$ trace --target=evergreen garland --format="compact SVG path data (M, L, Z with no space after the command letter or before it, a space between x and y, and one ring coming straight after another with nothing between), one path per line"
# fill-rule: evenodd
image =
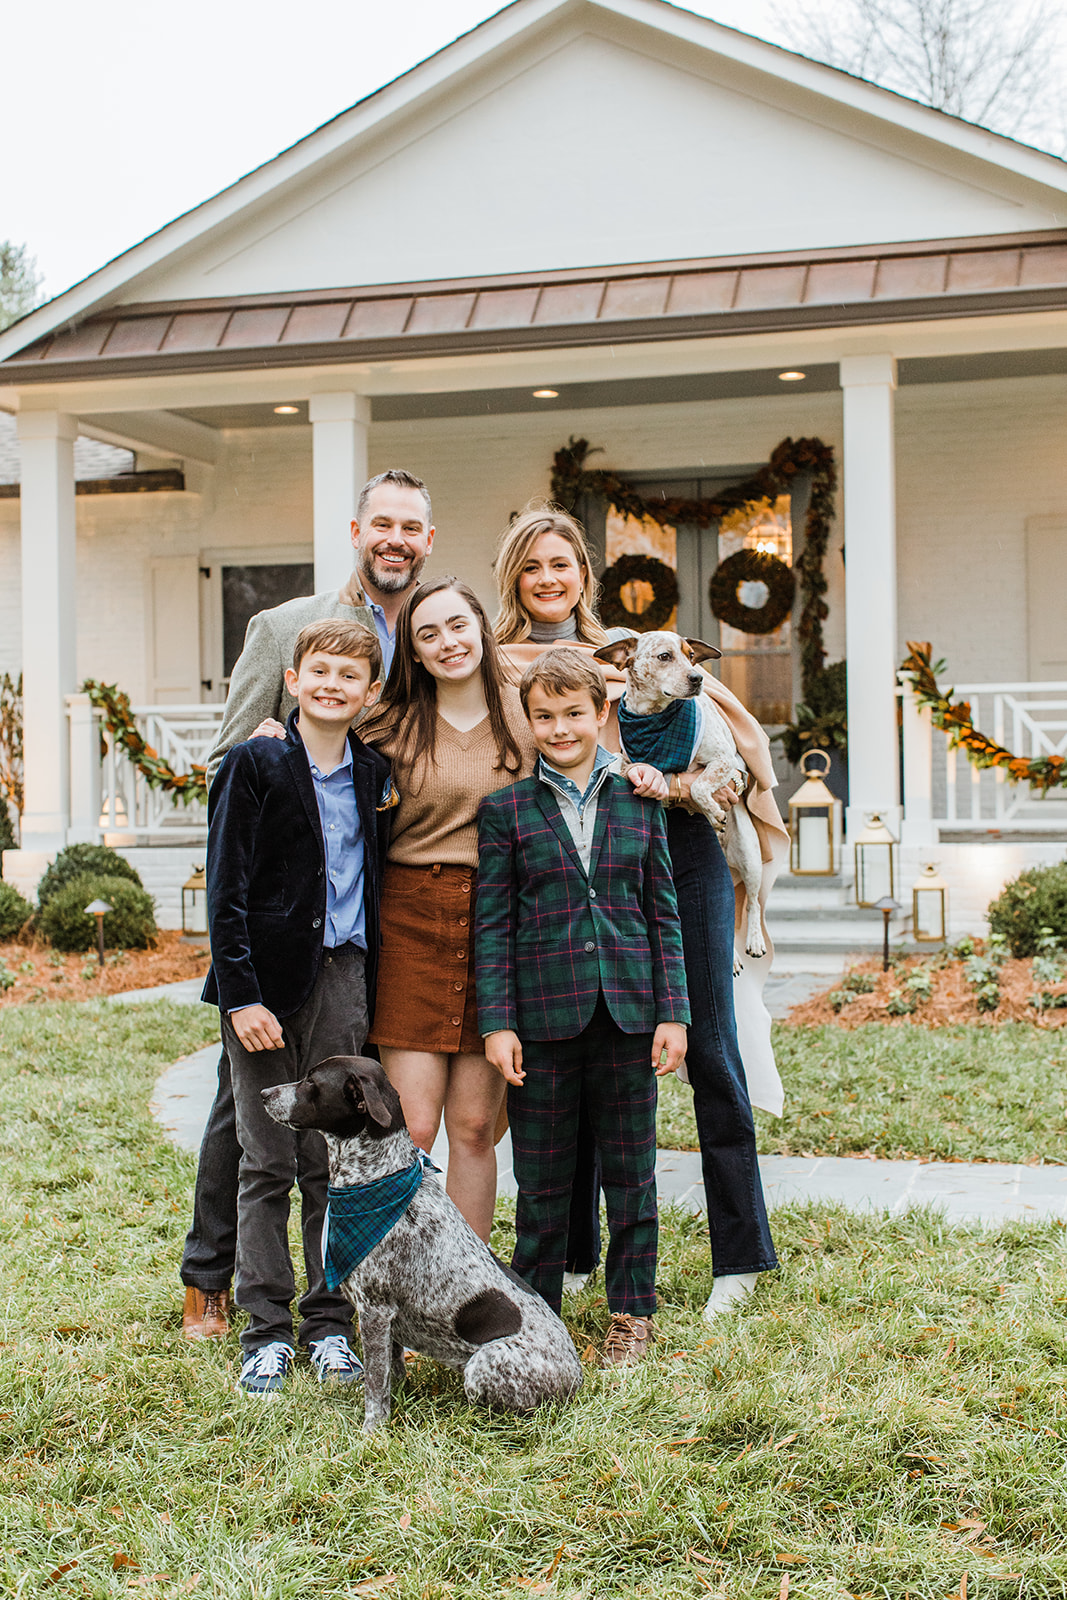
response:
M811 472L811 489L801 551L795 562L803 603L796 629L801 643L801 675L804 698L808 698L826 663L822 626L829 612L824 598L827 588L824 567L834 509L837 475L833 449L817 438L781 441L767 464L747 480L704 499L673 498L648 500L615 471L587 469L585 461L591 450L588 440L572 437L554 456L551 490L553 498L572 512L582 494L589 494L604 505L613 505L621 515L652 519L662 525L687 524L705 528L748 502L790 492L799 473Z
M133 717L128 696L114 685L107 685L88 678L80 689L103 714L105 724L117 746L123 750L151 787L173 793L184 805L207 802L206 768L202 765L194 765L189 773L176 773L142 737Z

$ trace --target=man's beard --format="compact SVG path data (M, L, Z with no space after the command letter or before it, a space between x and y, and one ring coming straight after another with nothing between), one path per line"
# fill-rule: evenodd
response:
M357 557L357 571L362 581L371 585L383 594L394 594L402 592L416 584L427 557L415 558L407 571L376 565L372 553L360 550Z

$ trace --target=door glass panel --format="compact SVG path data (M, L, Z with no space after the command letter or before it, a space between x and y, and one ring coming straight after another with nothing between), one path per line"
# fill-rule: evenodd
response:
M228 680L244 643L245 634L250 618L260 611L274 607L294 598L314 593L314 569L312 563L280 563L272 564L222 567L222 584L224 677Z
M723 653L719 677L764 725L789 722L792 715L791 619L787 619L769 634L752 634L721 624L719 643ZM782 494L776 501L753 502L721 519L718 532L718 555L720 563L744 548L769 553L792 567L791 497ZM758 610L767 600L766 586L760 583L740 584L740 602Z

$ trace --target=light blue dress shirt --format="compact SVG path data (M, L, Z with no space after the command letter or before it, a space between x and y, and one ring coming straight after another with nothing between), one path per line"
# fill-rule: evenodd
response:
M388 677L395 651L395 631L390 633L383 608L378 604L370 600L369 596L365 596L374 619L375 628L380 642L383 658L383 680Z
M326 870L326 913L324 931L324 947L329 950L351 942L366 951L364 896L364 842L353 783L352 750L346 743L345 754L341 763L325 776L308 756L324 838Z

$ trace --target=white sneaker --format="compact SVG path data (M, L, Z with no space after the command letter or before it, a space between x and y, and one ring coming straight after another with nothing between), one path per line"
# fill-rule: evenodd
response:
M292 1346L285 1342L277 1341L258 1348L250 1352L243 1362L239 1383L239 1391L258 1397L268 1397L281 1390L289 1373L295 1354Z
M563 1278L563 1294L576 1294L581 1292L585 1287L591 1276L591 1272L579 1273L565 1271Z
M703 1310L703 1317L706 1322L713 1323L721 1316L738 1309L740 1304L752 1291L757 1281L758 1273L744 1273L717 1277L714 1281L713 1290Z
M346 1336L334 1335L310 1342L311 1365L320 1383L324 1385L343 1386L359 1381L363 1376L363 1368L352 1349Z

